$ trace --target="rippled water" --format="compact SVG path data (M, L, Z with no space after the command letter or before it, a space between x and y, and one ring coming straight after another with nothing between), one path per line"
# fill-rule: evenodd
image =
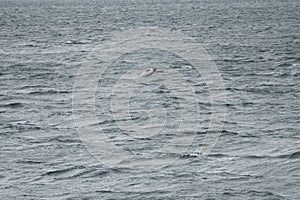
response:
M0 114L1 161L0 166L0 199L231 199L299 199L300 172L299 105L300 88L299 21L300 4L297 0L277 1L134 1L39 1L27 0L17 1L1 0L0 5ZM204 47L212 57L222 76L226 92L226 119L218 142L206 158L192 153L199 147L208 128L212 112L209 91L205 83L189 62L171 54L155 49L148 49L126 54L113 62L99 81L95 94L95 107L98 123L89 126L101 127L111 143L134 155L153 152L159 157L177 159L177 161L158 171L146 166L140 167L134 166L125 168L104 166L97 156L90 153L86 144L81 140L74 123L72 97L76 75L95 48L105 44L113 44L112 33L140 27L157 27L168 30L180 31ZM185 151L170 154L157 151L174 137L182 114L180 101L189 97L185 92L176 96L168 86L172 78L170 68L176 69L195 90L199 110L189 109L198 118L199 128L195 130L193 117L187 118L195 138ZM127 120L112 118L110 106L111 98L118 104L124 96L114 98L113 90L116 82L134 64L141 66L146 61L152 61L159 67L152 76L134 80L138 88L129 100L130 121L136 123L138 128L128 133L121 130L117 122ZM116 154L112 151L106 151L106 156L113 158ZM150 134L150 139L138 138L145 133ZM144 70L132 71L137 75Z

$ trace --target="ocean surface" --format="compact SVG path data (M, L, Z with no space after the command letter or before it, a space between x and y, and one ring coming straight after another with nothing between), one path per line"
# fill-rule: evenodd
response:
M50 0L0 0L0 199L216 199L300 199L300 34L300 1L296 0L252 0L214 0L173 0L114 0L110 1ZM191 43L201 45L218 70L222 83L221 88L226 94L226 103L222 104L226 116L222 123L222 127L209 152L203 156L199 150L205 140L214 117L214 103L209 85L205 80L201 66L192 66L192 61L181 57L171 49L164 50L158 47L166 43L155 35L150 41L160 45L155 48L137 48L148 42L148 34L143 37L138 33L148 27L154 30L164 30L185 35ZM137 50L128 52L121 50L116 33L121 34ZM103 59L112 59L115 52L121 54L105 70L99 71ZM192 138L192 142L174 145L172 141L179 136ZM184 38L176 37L182 52L191 50ZM77 92L87 87L90 98ZM148 76L140 75L154 67L156 71ZM96 121L88 120L93 110ZM103 50L109 49L110 53L103 54Z

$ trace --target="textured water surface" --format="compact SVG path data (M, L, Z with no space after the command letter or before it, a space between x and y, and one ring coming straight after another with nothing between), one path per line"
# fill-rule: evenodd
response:
M300 171L299 105L300 89L299 18L300 3L296 0L280 1L158 1L66 1L0 0L0 139L0 199L228 199L299 199ZM219 70L224 82L227 98L226 108L227 114L223 130L215 147L206 158L189 153L198 148L208 128L211 114L211 104L208 88L199 74L193 73L189 62L169 53L154 49L147 49L127 54L114 61L104 74L95 91L95 109L99 123L90 126L101 126L111 142L126 151L137 155L153 151L163 158L174 158L178 161L159 171L144 167L121 168L105 166L91 154L80 139L74 123L72 105L72 92L77 72L94 48L112 42L112 33L140 27L155 27L182 32L202 45L212 57ZM136 83L139 87L129 101L131 120L148 130L157 131L163 125L162 131L148 139L130 137L130 134L140 134L138 128L135 133L124 133L116 124L117 120L111 117L110 103L113 87L122 74L135 64L141 64L146 60L156 62L158 69L154 74ZM179 70L187 82L194 87L198 103L199 129L194 133L195 139L182 154L169 154L155 151L167 144L177 131L180 118L180 100L166 85L171 76L166 66ZM107 156L114 157L114 152L107 151ZM188 99L183 89L181 98ZM187 120L192 124L194 117ZM157 112L146 113L149 109ZM196 112L191 108L190 113Z

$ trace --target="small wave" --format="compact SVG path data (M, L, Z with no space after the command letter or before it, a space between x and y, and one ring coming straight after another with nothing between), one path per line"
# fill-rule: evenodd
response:
M47 78L45 77L50 78L52 75L52 77L57 76L59 75L51 72L46 72L44 73L38 73L30 75L29 78L33 78L40 79Z
M50 138L46 141L52 142L55 141L53 142L68 143L81 143L81 141L78 137L77 139L70 138L63 136L56 136L58 137Z
M213 157L220 158L227 157L230 155L220 153L217 153L213 154L209 154L209 157Z
M21 90L31 88L36 88L40 87L41 88L46 87L46 85L27 85L23 86L19 89L23 89Z
M300 151L296 152L290 155L290 159L296 159L300 158L300 152L298 152Z
M235 125L239 124L237 122L229 121L224 121L225 124L230 124Z
M252 159L262 159L269 158L272 156L268 156L256 155L248 155L246 156L242 156L243 158Z
M16 161L16 163L25 164L31 164L33 165L38 164L42 164L46 162L40 161L26 160L19 160L21 161Z
M11 128L21 130L39 130L43 128L39 126L38 126L35 124L28 121L14 121L16 122L12 122L7 124L6 125L7 128Z
M221 132L221 136L234 135L238 135L238 133L233 131L222 130Z
M0 107L4 107L17 108L23 107L23 104L19 102L15 102L11 103L3 105L4 104L0 105Z
M276 157L280 158L295 159L296 159L300 158L300 151L295 152L290 154L280 155Z
M275 194L271 192L267 191L261 191L251 190L247 192L246 193L251 195L265 197L269 197L269 199L272 195L272 197L281 198L279 199L283 198L283 196Z
M58 177L57 180L67 180L80 177L89 178L101 177L107 174L109 172L107 171L100 171L96 169L80 168L76 169L78 170L71 170L74 172L69 173L65 176L61 177Z
M76 40L69 40L64 43L69 44L88 44L89 42L88 41L84 41L80 40L82 41Z
M33 95L37 95L52 94L66 94L71 93L71 91L63 90L59 91L55 90L46 90L44 91L37 91L29 92L29 94Z
M72 171L75 170L75 167L71 167L71 168L64 169L60 169L46 172L47 173L42 174L42 176L55 176L67 173Z
M243 156L244 158L255 159L275 159L273 158L278 159L298 159L300 156L300 151L299 151L289 154L275 155L277 156L267 155L249 155Z
M197 153L186 153L188 154L184 154L179 157L183 158L198 158L200 155Z
M49 171L42 174L41 175L37 180L43 179L44 178L49 179L49 178L57 180L69 180L78 177L80 177L86 174L90 173L90 170L83 166L76 166L78 167L72 166L74 167L71 167L63 169L58 169ZM93 175L92 177L94 177Z
M277 67L288 67L292 65L289 63L280 63L282 64L278 64Z
M281 83L271 82L261 82L263 83L259 83L258 86L281 86L282 84Z

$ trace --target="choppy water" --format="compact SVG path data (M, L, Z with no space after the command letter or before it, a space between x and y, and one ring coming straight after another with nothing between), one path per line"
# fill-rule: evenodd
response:
M0 140L1 146L0 161L0 199L7 199L279 199L299 199L300 172L299 107L300 87L299 22L300 3L296 0L280 1L134 1L33 1L29 0L15 1L0 0L0 7ZM147 49L124 55L113 62L99 82L95 95L95 104L98 123L87 126L101 126L112 143L133 154L138 155L159 149L170 141L176 132L181 116L180 99L185 99L185 89L178 99L167 86L170 75L168 65L179 71L194 88L198 106L199 128L196 132L191 131L195 136L194 143L187 145L190 149L177 154L154 154L159 157L172 157L178 160L161 170L153 170L147 166L126 168L105 166L91 154L75 128L72 105L72 95L77 73L94 48L112 42L112 33L141 27L158 27L168 30L180 31L202 45L212 57L222 76L227 97L226 109L227 114L223 129L216 145L207 157L188 154L199 147L208 128L212 112L208 88L199 75L195 74L187 61L157 49ZM141 64L146 60L152 60L160 67L152 76L135 82L139 87L129 101L131 119L119 118L115 119L111 117L110 102L116 81L134 64ZM133 133L125 133L116 125L118 120L122 122L131 121L144 128ZM133 138L131 134L143 134L144 132L151 135L151 139ZM107 157L115 157L114 151L105 151ZM115 103L122 102L122 97L116 97ZM160 134L152 135L152 131L159 132L162 125ZM192 125L194 117L187 118ZM196 112L192 107L189 113Z

